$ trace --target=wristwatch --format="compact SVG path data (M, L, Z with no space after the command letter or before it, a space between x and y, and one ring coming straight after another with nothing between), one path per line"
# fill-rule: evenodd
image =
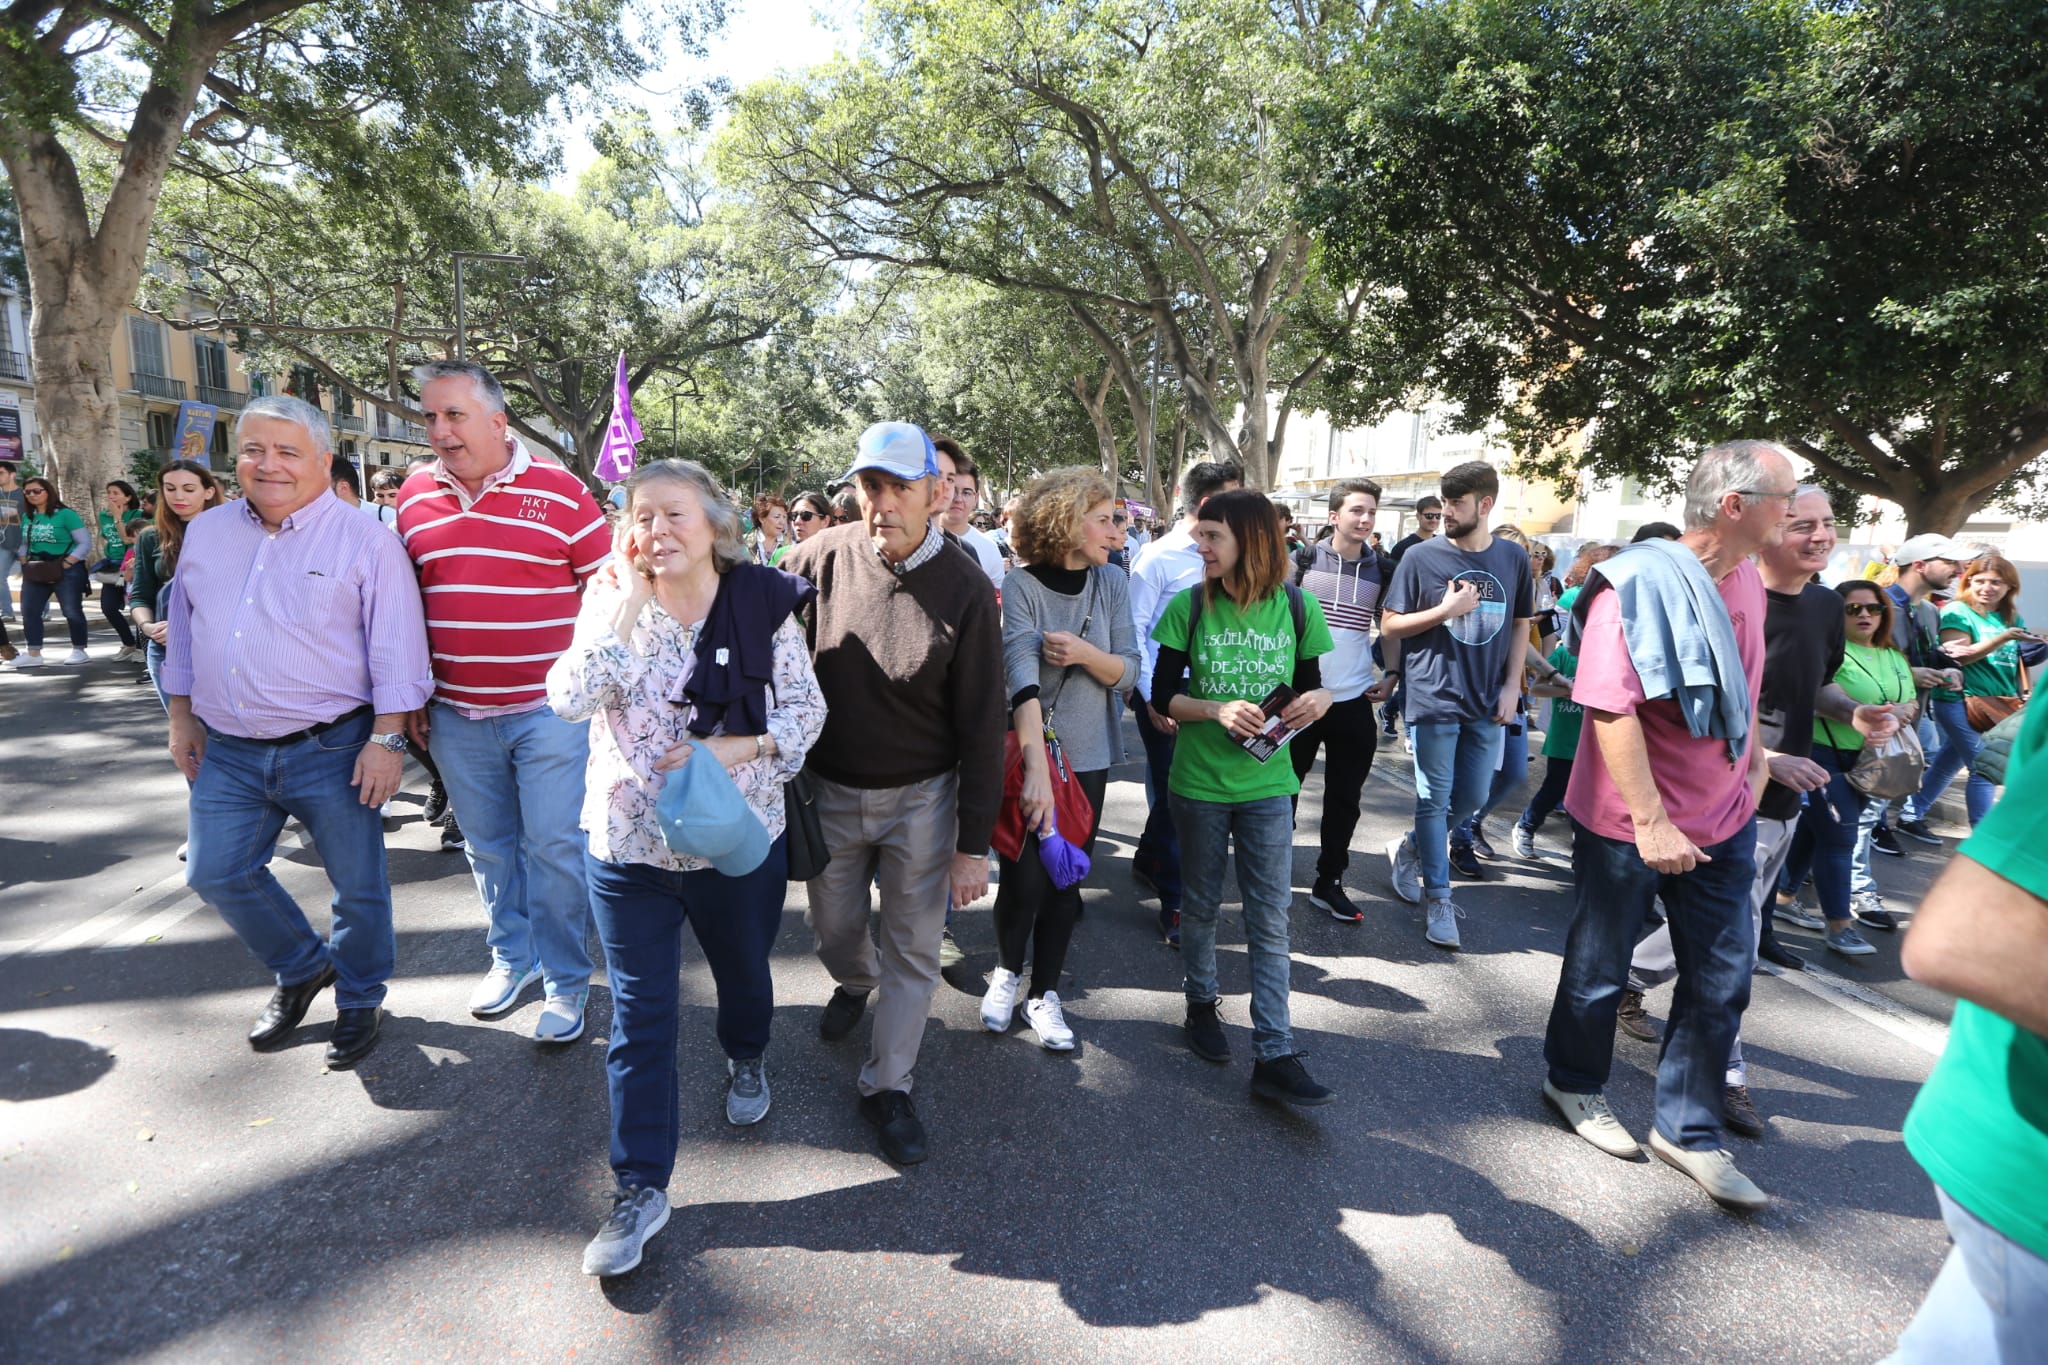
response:
M371 733L367 742L395 754L402 753L406 750L406 738L403 733L394 732L386 734Z

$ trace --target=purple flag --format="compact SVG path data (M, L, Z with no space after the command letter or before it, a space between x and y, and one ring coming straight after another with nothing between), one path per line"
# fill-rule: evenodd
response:
M595 469L598 478L610 482L623 481L634 469L637 455L636 446L643 438L641 429L633 413L627 380L626 353L622 350L619 355L615 380L615 404Z

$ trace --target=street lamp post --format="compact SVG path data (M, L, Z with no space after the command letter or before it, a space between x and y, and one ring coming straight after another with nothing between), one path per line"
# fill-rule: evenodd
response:
M454 269L456 328L456 360L466 360L466 320L463 264L465 260L502 263L528 263L529 259L525 255L458 251L451 254Z

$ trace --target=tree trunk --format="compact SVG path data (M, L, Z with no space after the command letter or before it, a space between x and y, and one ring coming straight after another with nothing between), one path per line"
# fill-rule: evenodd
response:
M1102 472L1114 483L1119 481L1118 461L1114 428L1109 416L1107 398L1113 379L1113 372L1106 367L1098 383L1091 385L1086 374L1072 377L1071 389L1089 417L1097 440L1099 461Z
M126 476L126 462L120 437L118 386L107 366L106 329L89 316L80 320L78 308L67 313L38 306L32 337L36 401L46 473L57 485L64 500L91 524L107 483ZM66 321L68 328L60 333L49 321Z

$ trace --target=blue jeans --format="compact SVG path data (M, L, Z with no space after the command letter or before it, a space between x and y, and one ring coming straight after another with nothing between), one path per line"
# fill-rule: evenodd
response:
M1977 1218L1938 1187L1936 1192L1954 1245L1923 1302L1884 1365L1952 1365L1957 1362L2006 1362L2010 1365L2042 1359L2042 1332L2048 1321L2048 1261Z
M1181 909L1181 952L1185 973L1184 991L1189 1001L1215 1001L1220 993L1216 963L1216 936L1228 852L1234 836L1237 880L1243 907L1248 949L1254 1056L1264 1061L1294 1053L1289 1016L1292 841L1292 802L1283 795L1234 804L1209 802L1171 793L1172 812L1182 838L1185 899Z
M83 603L88 581L88 569L81 563L66 569L58 584L47 584L24 581L21 594L21 615L26 643L30 649L40 651L44 641L43 614L52 596L56 598L69 630L72 649L84 650L87 642L87 626Z
M168 714L167 692L161 680L161 675L166 659L166 652L163 646L151 640L144 639L144 659L146 672L159 698L160 703Z
M1733 836L1703 849L1711 860L1684 874L1660 874L1644 864L1633 843L1601 837L1574 822L1575 908L1543 1049L1553 1086L1570 1094L1602 1092L1611 1070L1618 1001L1628 982L1629 964L1655 901L1662 898L1677 975L1657 1073L1655 1126L1666 1140L1691 1151L1719 1148L1724 1075L1750 994L1756 943L1753 914L1755 822L1751 819Z
M588 753L587 722L566 722L545 706L511 715L471 719L443 702L432 704L429 746L467 843L467 854L489 922L487 937L494 965L522 972L538 964L548 996L570 996L586 990L593 967L589 949L589 903L583 867L587 841L579 826Z
M1801 816L1802 848L1810 846L1812 874L1820 907L1825 918L1842 924L1850 918L1850 875L1851 859L1866 800L1846 779L1846 757L1827 743L1814 743L1810 757L1830 774L1827 786L1807 794L1806 807Z
M584 855L590 908L604 950L614 1013L606 1061L611 1117L611 1164L619 1185L635 1188L666 1188L673 1172L680 1123L677 1066L682 928L687 919L712 975L717 991L716 1037L728 1058L745 1061L762 1056L769 1041L773 1004L770 952L779 931L787 890L786 838L778 836L761 866L743 877L730 877L711 869L681 872L640 864L611 864Z
M18 552L11 549L0 548L0 618L14 616L13 600L8 581L19 558Z
M1931 758L1920 791L1907 802L1906 819L1925 819L1939 796L1945 792L1955 775L1973 760L1981 746L1981 737L1969 724L1964 703L1959 700L1947 701L1936 699L1931 704L1932 714L1943 740L1939 753ZM1966 786L1966 808L1970 825L1974 827L1989 810L1995 796L1995 787L1972 774Z
M1148 817L1133 856L1133 865L1150 877L1160 893L1162 910L1178 910L1183 898L1181 852L1169 796L1169 779L1175 746L1175 736L1154 729L1150 707L1133 692L1130 701L1146 756L1146 789L1149 806Z
M1519 788L1526 778L1529 760L1526 722L1503 728L1500 765L1493 774L1486 798L1471 817L1452 831L1451 843L1469 847L1474 829L1494 809L1497 804Z
M1488 718L1475 721L1411 723L1408 727L1414 765L1416 800L1412 839L1419 858L1426 899L1441 899L1450 896L1448 830L1469 818L1489 796L1504 742L1505 729Z
M362 804L351 778L374 721L368 713L316 736L287 745L271 745L208 731L205 751L189 802L187 886L215 909L282 987L304 983L332 964L337 974L336 1003L341 1009L380 1005L395 962L395 939L384 841L378 806ZM333 888L331 932L324 942L268 867L287 817L299 819L312 838Z
M1546 771L1543 781L1519 819L1518 824L1533 835L1561 805L1567 792L1574 759L1557 757L1546 758Z

